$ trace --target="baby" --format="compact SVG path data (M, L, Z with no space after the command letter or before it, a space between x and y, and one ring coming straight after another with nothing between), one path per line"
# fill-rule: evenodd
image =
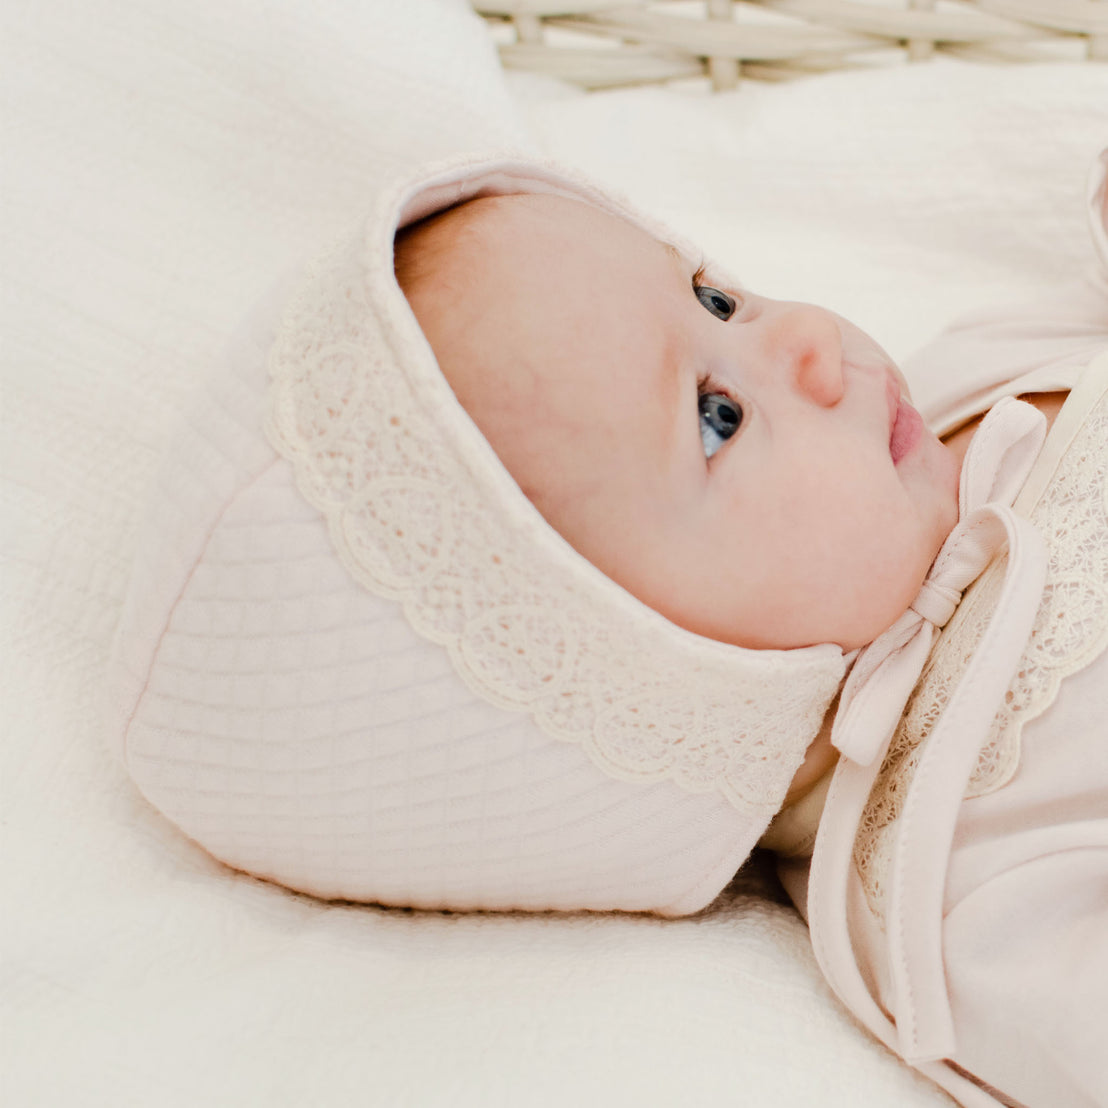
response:
M784 649L834 642L848 652L871 641L909 606L957 516L958 471L965 443L946 448L923 424L899 372L878 344L845 320L812 305L775 302L723 283L644 230L576 199L527 194L472 201L403 231L396 243L396 274L454 392L529 498L574 548L644 603L696 634L746 647ZM830 766L834 753L825 730L794 779L787 801L796 798Z
M1103 724L1108 676L1108 374L1106 294L1060 329L1052 315L987 318L939 344L924 371L939 402L922 418L891 359L859 329L820 307L767 300L739 286L668 232L574 176L525 162L464 162L428 171L376 196L362 234L316 263L295 295L264 311L239 342L234 366L200 402L164 477L122 621L117 661L123 756L142 792L190 836L232 866L319 896L430 908L698 912L717 896L759 840L778 854L783 883L809 922L818 959L836 993L873 1033L968 1105L1108 1105L1100 1043L1108 1030L1108 770ZM1093 188L1096 243L1107 260L1102 177Z
M910 609L959 517L959 474L981 416L968 419L942 442L913 408L904 378L874 340L829 310L757 296L616 215L566 197L525 194L472 200L408 227L396 237L395 273L452 389L530 500L577 551L647 605L695 634L752 649L792 649L830 642L849 652L875 642ZM1106 1104L1108 1093L1096 1043L1108 1029L1108 777L1103 772L1076 815L1071 788L1052 799L1080 860L1068 875L1039 856L1025 863L1038 887L1069 902L1048 926L1037 920L996 960L994 990L1027 994L1002 1013L983 985L981 944L996 943L998 905L1035 915L1024 890L998 890L996 903L971 925L949 910L947 968L926 947L941 943L943 907L917 895L912 911L935 907L934 925L914 950L887 939L888 907L871 889L883 880L859 854L854 826L891 817L871 771L852 802L868 805L862 818L847 802L827 803L837 752L826 725L807 750L765 844L782 852L782 877L816 930L830 912L834 922L813 936L832 985L874 1032L947 1086L963 1103ZM846 821L840 850L864 876L809 881L810 854L820 818ZM1097 449L1100 495L1104 490L1106 368L1103 358L1081 449ZM1063 373L1026 395L1052 425L1066 396ZM997 861L977 859L976 898L996 879ZM852 902L868 878L876 935ZM968 832L946 867L988 850ZM1070 969L1048 968L1044 952L1061 941ZM879 649L874 669L904 647ZM1024 441L1040 446L1032 417ZM1076 952L1085 983L1073 985ZM1004 694L1014 656L995 692ZM971 707L952 727L965 730ZM1106 769L1103 755L1085 769ZM916 957L922 968L895 964ZM1080 1012L1078 1029L1064 1013Z

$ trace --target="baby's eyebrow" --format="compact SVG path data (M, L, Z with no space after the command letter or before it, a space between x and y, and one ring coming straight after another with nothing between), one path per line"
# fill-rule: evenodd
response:
M687 265L685 257L679 249L671 243L665 242L661 242L662 246L672 259L683 268Z

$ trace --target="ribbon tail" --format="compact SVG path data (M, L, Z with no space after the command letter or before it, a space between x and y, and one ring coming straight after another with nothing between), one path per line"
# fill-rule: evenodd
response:
M973 437L963 465L960 481L960 509L963 516L975 508L991 502L1010 504L1024 483L1041 449L1046 433L1046 420L1042 413L1029 404L1010 397L1001 400L987 413Z
M901 1053L911 1063L951 1056L955 1046L954 1020L950 1011L942 951L943 898L950 851L965 789L998 706L1020 661L1035 620L1046 575L1046 546L1036 529L1003 506L991 509L1007 534L1009 555L1005 578L996 609L968 667L931 735L906 797L891 875L888 926L891 977L895 996L897 1028Z
M898 634L899 622L888 632L894 643L882 643L883 635L869 649L880 647L875 665L865 666L863 656L844 687L831 735L831 742L843 755L859 765L868 766L884 754L928 656L934 632L932 625L909 611L903 619L906 625Z

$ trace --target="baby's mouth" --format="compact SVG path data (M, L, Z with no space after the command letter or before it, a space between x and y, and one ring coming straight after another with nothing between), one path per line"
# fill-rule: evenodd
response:
M889 449L893 464L897 465L915 446L919 441L923 430L923 422L917 410L897 395L896 405L891 422Z
M899 464L903 457L910 452L919 440L923 427L922 420L918 413L904 397L897 377L891 370L887 370L886 383L886 394L889 416L889 452L894 465Z

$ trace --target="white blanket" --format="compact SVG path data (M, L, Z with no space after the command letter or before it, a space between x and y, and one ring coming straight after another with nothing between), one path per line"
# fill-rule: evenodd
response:
M994 70L950 63L741 89L725 96L642 90L587 98L543 81L502 79L483 28L460 0L330 0L312 5L241 0L56 0L7 12L0 48L3 142L2 266L3 572L2 914L0 1062L4 1103L29 1106L512 1105L711 1103L936 1106L948 1099L869 1040L828 995L793 911L760 895L766 875L755 872L700 918L453 916L317 903L228 871L188 842L144 803L107 751L99 716L103 676L146 484L187 391L214 363L235 322L276 275L355 219L373 165L468 147L536 143L612 182L687 231L759 289L823 301L858 319L901 356L964 307L1054 284L1084 263L1081 174L1108 128L1108 73L1103 66ZM406 126L406 105L418 103L420 127Z

